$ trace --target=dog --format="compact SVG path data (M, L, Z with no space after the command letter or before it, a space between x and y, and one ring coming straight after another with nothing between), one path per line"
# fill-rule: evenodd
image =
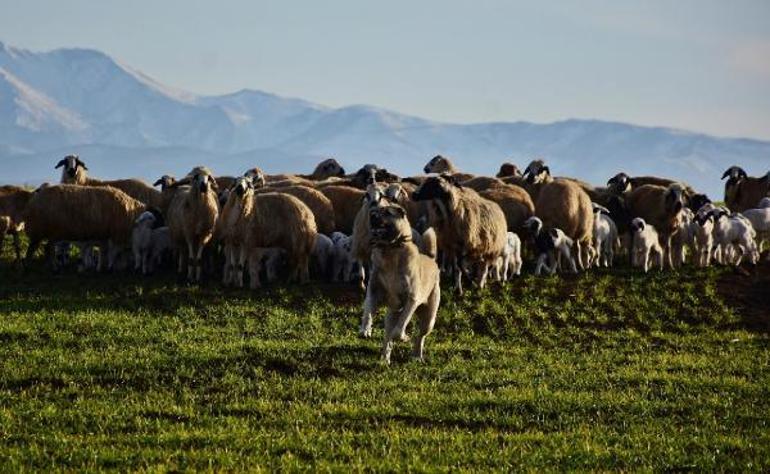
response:
M417 316L418 335L413 342L413 357L419 361L424 361L424 347L425 339L434 326L440 301L440 276L438 266L434 259L420 253L417 247L412 241L412 232L404 208L394 204L373 208L369 211L370 239L372 244L371 273L367 288L360 333L364 337L371 336L372 316L380 304L387 305L387 311L384 326L384 340L382 350L382 359L389 365L394 341L407 341L406 329L413 316Z

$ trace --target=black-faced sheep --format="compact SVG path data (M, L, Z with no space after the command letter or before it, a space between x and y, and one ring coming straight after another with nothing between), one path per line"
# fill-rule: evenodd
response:
M729 209L734 212L739 212L756 207L761 199L770 195L770 172L762 177L751 177L741 168L737 166L732 166L726 170L722 176L722 179L729 178L725 184L725 195L724 202Z

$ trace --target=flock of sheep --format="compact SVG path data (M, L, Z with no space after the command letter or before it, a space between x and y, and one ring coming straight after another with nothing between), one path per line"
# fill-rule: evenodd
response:
M770 175L750 178L739 166L730 167L721 178L726 179L724 206L718 206L683 183L656 177L631 177L621 173L609 179L607 187L597 188L573 178L553 177L543 160L531 161L522 174L514 164L504 163L496 177L460 173L446 157L436 156L426 164L423 175L401 178L373 164L348 175L333 158L322 161L311 175L267 175L257 168L246 171L242 177L214 176L206 167L197 167L179 180L167 175L159 178L154 187L135 179L104 181L88 177L86 164L76 155L69 155L55 165L62 170L60 183L30 190L14 186L0 186L0 239L8 232L13 236L17 262L22 262L18 233L25 232L30 240L25 259L30 259L42 242L47 242L46 255L55 270L70 262L72 245L79 247L78 265L81 269L112 270L131 267L145 274L173 265L191 281L200 282L204 276L220 278L224 285L257 287L280 278L303 283L311 278L365 284L370 259L369 210L386 204L402 206L413 229L412 239L423 253L437 259L442 272L451 277L459 293L466 278L483 288L488 279L507 280L521 272L523 257L533 260L535 273L564 271L577 272L596 266L610 267L624 257L647 272L652 267L675 268L691 260L694 265L739 265L744 259L756 264L764 241L770 237Z

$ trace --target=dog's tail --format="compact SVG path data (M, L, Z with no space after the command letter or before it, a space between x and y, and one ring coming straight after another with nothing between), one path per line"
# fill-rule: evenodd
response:
M435 230L432 226L422 233L422 241L419 249L421 253L430 257L436 260L437 254L437 238Z

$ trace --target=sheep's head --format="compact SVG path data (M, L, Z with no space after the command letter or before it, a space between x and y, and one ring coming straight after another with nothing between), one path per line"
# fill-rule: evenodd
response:
M385 195L390 201L395 203L402 202L408 199L408 195L406 191L401 184L397 183L392 183L385 188L384 193Z
M763 209L764 208L770 208L770 197L763 197L759 202L757 206L757 208Z
M549 167L545 165L543 160L537 159L539 160L534 160L528 165L523 174L529 184L535 184L547 181L550 177L550 171Z
M370 208L380 206L385 200L386 197L381 186L376 183L373 183L367 186L366 192L363 197L364 201Z
M373 245L399 245L405 242L411 241L412 232L411 227L406 217L406 212L401 206L394 204L390 204L370 209L369 214L370 235Z
M340 177L345 175L345 170L334 158L330 158L323 161L317 165L312 175L314 179L320 180L335 176Z
M56 164L55 169L63 168L61 182L64 183L72 183L76 181L76 177L79 173L81 174L88 170L84 162L80 160L78 155L74 154L66 156Z
M543 227L543 223L541 219L535 216L532 216L523 223L523 227L529 231L533 235L538 235L541 231Z
M632 220L630 226L632 232L636 233L643 232L645 229L647 224L644 220L644 219L637 217Z
M721 179L729 178L727 183L733 183L739 181L739 180L747 177L747 173L740 167L735 165L727 169L722 175Z
M612 192L618 194L622 194L630 190L631 183L629 177L626 173L622 172L617 174L608 180L607 183L608 186Z
M164 175L153 183L153 186L160 186L161 190L165 190L175 185L176 179L172 176L168 175Z
M230 192L235 195L237 198L242 199L248 195L253 194L254 187L253 180L250 178L245 176L237 179L236 180Z
M713 227L714 221L714 215L711 213L704 213L702 214L698 213L693 218L693 222L699 226L707 230L711 227Z
M354 185L358 187L364 187L375 182L396 182L400 180L398 176L389 172L385 168L381 168L374 164L366 164L356 172L352 180Z
M217 186L216 181L213 176L209 173L207 169L203 168L204 169L194 169L190 177L190 182L193 188L204 194L208 193L210 190L217 191Z
M499 172L495 176L499 178L508 177L520 177L522 174L516 165L509 162L501 164Z
M696 212L700 210L704 206L712 202L707 195L703 194L695 194L689 198L688 206L691 210Z
M440 155L436 155L426 164L423 170L426 174L435 173L454 173L456 170L454 166L449 159Z
M666 210L675 214L679 213L687 204L687 196L684 187L678 183L673 183L667 187L665 194L665 206Z
M265 186L266 182L265 176L262 170L258 167L254 167L246 171L243 176L249 179L255 187L259 188Z
M442 201L448 199L452 192L452 188L458 186L454 179L451 175L432 175L425 179L425 180L412 194L412 199L416 201L430 200L437 199Z

